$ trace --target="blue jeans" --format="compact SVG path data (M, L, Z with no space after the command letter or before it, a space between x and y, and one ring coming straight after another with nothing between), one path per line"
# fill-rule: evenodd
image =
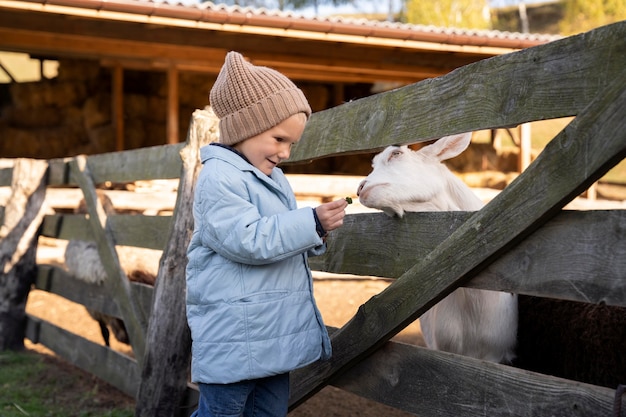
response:
M289 373L279 375L229 384L198 384L200 395L198 408L190 417L286 417L288 409L289 389Z

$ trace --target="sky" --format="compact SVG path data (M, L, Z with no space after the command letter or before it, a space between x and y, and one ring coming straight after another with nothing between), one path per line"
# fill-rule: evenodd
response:
M356 7L352 5L343 5L336 7L325 5L319 7L319 13L321 16L340 13L351 14L367 12L368 13L388 13L389 4L388 1L355 0ZM313 7L296 11L296 13L302 14L310 17L314 15L314 10ZM396 11L400 9L400 0L393 0L393 10Z
M374 0L356 0L357 7L346 5L335 8L331 6L320 7L320 15L324 15L336 13L356 13L366 11L369 13L387 13L389 5L388 1ZM514 6L520 3L530 4L537 3L544 3L557 0L489 0L490 7L497 7ZM313 8L296 11L299 13L307 15L313 15ZM396 11L400 9L400 0L391 0L393 3L393 10Z
M319 7L319 16L325 16L341 13L349 14L358 13L387 13L389 5L388 0L355 0L356 6L348 5L344 5L337 7L324 5ZM522 3L528 4L539 3L543 3L557 0L489 0L490 7L498 7L513 6ZM313 17L315 14L313 7L295 11L295 13L309 17ZM401 0L391 0L393 3L393 10L396 11L400 9L400 4ZM178 0L185 4L197 4L200 0ZM219 0L211 0L215 3L219 3Z

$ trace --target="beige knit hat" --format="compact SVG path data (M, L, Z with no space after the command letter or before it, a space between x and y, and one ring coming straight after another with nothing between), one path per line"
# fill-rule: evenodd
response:
M287 77L275 70L267 67L256 66L246 61L240 53L230 51L226 56L225 62L209 94L210 105L215 113L219 118L220 142L226 145L232 145L259 134L272 128L291 116L300 112L305 113L307 117L311 114L311 109L307 100L302 91L291 81Z

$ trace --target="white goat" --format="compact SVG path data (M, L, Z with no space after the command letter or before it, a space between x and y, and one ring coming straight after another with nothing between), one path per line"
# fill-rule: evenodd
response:
M405 212L426 211L477 211L484 205L477 196L441 162L459 155L470 144L471 133L442 138L418 151L413 151L406 146L390 146L373 158L373 170L359 185L357 195L364 206L381 210L389 215L402 217ZM451 352L495 362L510 363L514 357L517 328L517 296L509 293L465 288L458 288L419 318L424 339L429 348Z

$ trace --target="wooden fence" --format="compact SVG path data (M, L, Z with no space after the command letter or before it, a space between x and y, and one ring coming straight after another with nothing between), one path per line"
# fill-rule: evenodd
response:
M572 416L626 415L626 407L615 390L552 377L511 367L393 342L388 340L460 285L626 307L626 213L622 211L577 212L560 210L626 156L626 21L552 43L468 65L444 76L345 104L313 115L289 162L299 163L321 157L377 150L392 144L416 143L456 133L513 126L532 121L577 116L549 144L527 170L479 212L410 213L400 220L377 213L347 215L344 226L329 235L327 255L310 260L313 270L396 278L387 289L365 303L345 326L332 332L333 358L292 372L292 409L329 384L370 399L422 416ZM184 271L186 243L191 233L191 197L198 166L198 147L213 137L215 125L195 118L186 144L51 161L39 182L49 188L78 184L89 205L89 218L69 214L43 215L32 200L23 204L30 219L44 218L36 234L61 239L91 239L98 242L100 254L110 276L104 289L75 281L56 266L36 265L35 286L124 319L129 328L135 360L87 341L39 319L28 317L25 335L137 398L137 415L186 415L195 398L193 388L188 384L189 336L184 317ZM106 217L94 191L98 183L180 178L176 207L172 216L121 215ZM129 285L116 257L115 245L138 246L163 250L156 286ZM11 225L18 224L9 203L0 213L4 226L1 244L4 276L11 273L7 254ZM9 168L0 171L0 186L9 184L19 194L19 175ZM588 254L585 264L572 260ZM107 302L109 294L115 294L115 303ZM576 238L584 229L585 241Z

